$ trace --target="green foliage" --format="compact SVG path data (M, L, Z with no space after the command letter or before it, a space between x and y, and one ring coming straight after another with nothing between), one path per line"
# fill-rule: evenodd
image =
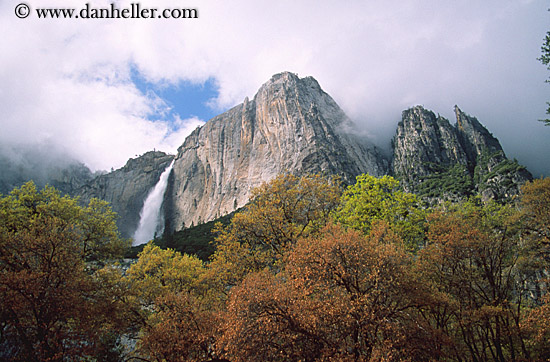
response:
M503 155L501 151L491 153L485 149L478 158L477 161L477 165L474 172L474 177L477 183L484 184L490 179L496 176L503 176L510 175L525 169L525 167L519 164L516 159L512 160L504 159L496 165L495 165L491 171L487 173L483 173L483 171L488 169L491 161L495 159L503 158Z
M161 237L153 240L154 244L164 249L171 248L183 254L194 255L203 261L207 261L215 251L215 244L214 246L215 235L214 230L217 223L226 226L230 224L232 218L239 210L212 221L171 233L166 233ZM145 244L134 246L127 252L126 257L134 259L137 259L138 255L144 248Z
M209 262L149 243L140 250L138 260L127 269L107 260L119 254L125 242L117 237L113 214L105 203L95 200L85 207L47 187L40 192L30 183L0 200L0 360L28 361L116 360L183 361L212 360L329 361L430 361L544 361L550 350L550 299L546 281L538 279L548 267L549 243L550 178L527 183L516 206L482 202L477 197L461 203L445 203L437 209L423 209L414 195L402 191L394 178L363 175L342 194L338 182L318 176L283 175L255 190L248 206L232 217L230 224L216 224L217 248ZM213 227L186 230L184 248ZM431 166L441 175L464 174L465 168L457 167L447 169ZM497 164L493 171L505 173L516 169L513 163ZM121 340L136 337L136 349L129 352ZM159 239L168 246L177 239ZM489 153L482 162L492 162Z
M488 150L484 150L477 158L477 164L474 170L474 180L477 185L478 191L483 191L489 187L496 177L500 186L508 188L514 186L514 181L513 176L526 169L524 166L520 165L516 159L512 160L506 159L502 151L490 152Z
M11 193L0 200L0 214L2 222L1 226L6 232L15 233L24 230L29 230L34 225L43 223L49 220L55 220L63 225L59 231L70 232L75 246L79 249L81 257L86 261L94 261L121 257L131 241L120 239L116 225L116 215L111 209L107 202L97 199L92 199L86 207L79 207L78 199L67 196L62 196L55 188L47 186L39 192L33 182L29 182L18 188L14 189Z
M152 360L226 358L233 361L260 360L426 360L539 360L548 349L546 321L549 317L547 304L537 308L530 291L542 266L536 244L523 237L525 226L516 208L495 203L482 203L478 197L458 204L447 203L438 211L422 209L415 196L401 191L398 182L390 177L377 178L364 174L342 194L339 209L329 206L315 216L303 217L321 200L332 206L334 198L328 197L326 180L319 179L303 188L298 178L283 176L257 189L249 206L234 217L229 226L218 225L218 246L212 259L186 280L184 289L164 278L170 270L194 270L187 265L172 266L181 255L148 244L135 267L147 271L136 278L132 268L128 277L140 281L133 286L142 294L152 289L141 347ZM533 236L540 239L545 223L536 215L549 206L534 204L538 199L546 204L545 185L537 183L533 189L525 188L525 214L532 218ZM329 214L349 229L331 224ZM415 250L420 243L423 247L413 256L404 247Z
M488 169L490 161L502 155L501 151L493 152L491 153L489 150L485 149L477 156L476 162L476 166L474 170L474 180L476 184L479 184L487 181L483 179L484 175L483 172Z
M341 192L338 180L334 179L326 179L319 175L310 175L299 177L289 174L278 177L253 190L250 203L244 211L235 215L232 220L231 227L239 240L253 246L258 243L280 254L285 247L293 244L300 238L317 232L325 226L332 211L337 207Z
M209 301L209 292L204 281L207 270L204 263L196 257L180 253L171 249L164 250L149 242L139 255L139 259L127 270L125 279L133 291L134 299L130 302L141 306L137 313L142 316L140 340L137 346L138 356L147 356L154 361L204 360L211 352L209 341L217 327L215 311L217 311L215 303Z
M525 169L525 167L521 165L515 160L504 160L495 166L492 171L484 175L482 181L485 182L494 177L499 175L504 176L512 174Z
M125 323L110 314L120 310L122 302L110 284L100 277L102 272L101 265L107 263L110 258L121 256L128 242L120 239L114 221L114 215L106 203L93 199L87 207L80 207L76 199L61 195L53 187L46 187L39 192L33 183L29 182L7 196L0 198L0 301L0 327L0 346L16 346L9 356L0 357L15 360L68 360L77 356L92 356L105 347L106 336L124 328Z
M343 225L360 231L365 234L369 233L377 222L384 221L404 240L407 247L411 250L416 250L423 242L425 216L426 212L421 206L416 195L404 192L399 187L399 182L390 176L379 178L365 174L357 177L356 184L349 186L342 196L340 206L335 214L335 219Z
M461 197L467 197L472 194L474 186L470 175L466 165L456 164L449 167L445 167L438 165L440 167L433 167L433 173L423 178L422 180L416 189L418 196L422 198L426 197L431 198L436 198L444 196L447 194L457 195Z
M137 290L140 297L145 305L152 305L157 297L171 293L178 293L198 289L198 282L200 277L204 274L205 270L203 262L196 257L182 254L171 249L164 250L159 247L152 244L148 243L140 254L138 261L129 268L126 274L133 288Z
M537 59L543 64L547 66L550 71L550 30L546 35L542 46L541 47L541 57ZM550 126L550 119L545 119L539 121L544 122L546 126ZM550 115L550 104L548 101L547 103L548 107L546 113ZM549 80L545 81L549 83Z

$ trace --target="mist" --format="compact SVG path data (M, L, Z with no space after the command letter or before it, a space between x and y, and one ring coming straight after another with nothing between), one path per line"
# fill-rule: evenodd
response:
M404 110L419 104L454 122L454 104L480 120L500 141L508 156L527 166L535 176L550 175L550 145L547 141L550 129L536 120L545 118L546 103L550 98L550 86L544 82L550 74L537 59L548 25L547 2L540 0L502 0L447 2L434 0L388 1L281 1L265 3L249 0L226 2L204 0L190 5L199 9L199 19L106 19L102 20L17 18L14 14L15 0L5 0L0 5L0 46L7 51L0 53L0 105L1 145L54 143L94 171L120 167L131 157L153 149L174 153L191 131L209 120L182 113L187 104L195 106L198 100L184 97L175 107L158 93L145 91L134 83L136 74L145 82L161 87L176 87L181 84L212 85L215 94L200 102L212 114L220 113L250 97L275 73L286 71L316 78L324 90L330 94L364 133L380 146L387 147ZM174 1L154 1L154 7L176 7ZM66 1L51 0L47 7L66 7ZM107 0L90 1L92 7L108 5ZM130 5L129 0L116 1L119 7ZM40 6L40 1L29 3L32 8ZM70 6L85 6L77 1Z
M52 143L39 143L35 144L0 145L0 186L0 193L7 194L15 187L19 187L31 179L38 188L42 188L48 184L57 188L64 193L72 190L69 184L80 184L90 180L101 172L97 171L94 173L82 163L72 157L69 152Z

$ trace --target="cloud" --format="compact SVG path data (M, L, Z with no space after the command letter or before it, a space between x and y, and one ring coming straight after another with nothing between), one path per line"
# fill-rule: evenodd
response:
M58 20L55 25L30 19L30 24L19 20L15 21L8 16L13 14L8 5L0 9L2 18L3 48L11 50L0 56L1 64L0 77L3 85L0 100L2 132L0 138L1 144L31 144L38 143L59 144L76 158L84 161L94 169L105 169L122 166L128 158L154 148L174 153L179 145L175 137L179 137L180 144L192 129L203 122L197 119L183 120L169 114L169 107L160 99L153 94L142 94L131 81L130 74L134 49L125 43L124 28L113 22L99 22L93 27L88 24Z
M387 144L404 109L420 103L452 120L454 103L481 120L501 141L508 154L538 172L550 174L548 131L535 120L544 117L545 102L550 98L546 70L536 61L547 26L546 4L542 1L490 0L482 2L471 0L450 3L435 0L337 1L319 0L260 2L251 0L217 1L141 1L143 7L197 7L199 19L145 19L73 20L17 19L12 11L19 0L6 0L0 6L1 49L10 49L0 55L0 106L2 110L0 142L56 140L93 168L120 167L127 158L154 148L173 152L189 132L206 120L186 119L170 111L168 104L151 94L143 94L132 82L131 71L136 70L147 82L159 84L178 84L183 81L199 84L214 78L219 94L209 103L220 112L255 94L256 90L275 73L286 70L314 76L352 118L373 135L379 144ZM67 7L66 1L50 0L48 6ZM94 0L92 6L108 6L110 1ZM131 0L115 1L118 7L129 6ZM71 6L84 6L85 0L71 2ZM32 0L31 7L41 6L42 1Z

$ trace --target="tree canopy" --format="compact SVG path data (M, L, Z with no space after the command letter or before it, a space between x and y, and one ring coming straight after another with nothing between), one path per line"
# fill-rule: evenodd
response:
M341 204L336 213L336 220L341 224L368 234L376 223L382 221L388 224L404 241L409 249L416 250L423 242L425 211L422 207L416 195L402 191L399 187L399 182L391 176L384 176L380 178L364 174L357 177L357 182L346 189L342 196Z
M242 280L245 275L252 271L257 271L267 267L273 267L277 261L281 259L287 249L291 247L301 238L316 234L332 220L332 214L339 204L341 192L340 184L336 178L325 178L319 175L307 175L300 177L290 174L283 174L253 190L249 205L242 211L236 214L228 227L218 228L217 249L212 258L210 267L223 289L228 285L234 285Z
M93 199L86 208L79 206L76 199L61 195L53 188L47 187L39 192L32 182L12 191L10 195L0 198L0 307L0 344L4 352L3 358L26 361L33 360L46 360L59 361L80 356L91 355L103 349L105 340L111 331L119 327L114 325L116 318L108 314L120 310L120 301L98 271L106 260L120 256L129 243L119 238L113 213L105 202ZM113 299L104 299L106 295L111 295Z
M275 275L265 271L249 274L242 284L233 291L228 304L226 333L221 337L228 354L235 361L263 360L278 361L330 361L362 361L407 358L418 360L432 356L430 331L414 321L416 307L421 301L421 287L411 270L412 256L407 254L400 243L395 241L398 236L390 230L380 225L367 236L353 230L344 231L340 226L328 225L319 236L302 239L285 257L285 270Z
M546 35L542 45L541 48L541 57L537 59L542 62L541 63L547 66L550 71L550 30ZM540 122L544 122L546 126L550 126L550 119L545 119ZM548 101L547 103L548 107L546 113L546 114L550 115L550 104ZM549 80L545 81L549 83Z
M72 360L111 361L123 360L170 361L429 361L545 361L550 351L550 314L548 285L550 186L549 178L526 183L516 204L504 205L475 199L429 207L420 204L414 195L403 192L394 178L359 175L356 183L343 191L337 180L316 175L300 176L282 175L254 190L249 205L234 215L230 224L217 226L216 251L208 261L148 243L131 266L124 268L108 261L122 252L126 242L117 237L114 215L106 204L95 200L85 207L47 187L39 192L31 183L0 199L0 359L68 361Z

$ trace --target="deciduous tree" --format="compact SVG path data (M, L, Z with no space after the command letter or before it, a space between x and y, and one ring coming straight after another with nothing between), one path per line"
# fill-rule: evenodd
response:
M216 337L219 332L220 322L217 310L211 309L203 299L189 292L182 292L178 293L169 293L157 298L148 322L144 329L144 334L140 344L140 351L154 360L159 361L211 361L217 357L215 346Z
M340 184L336 178L325 178L319 175L308 175L300 177L285 173L253 190L250 202L242 212L236 214L227 228L218 228L217 248L209 267L213 280L217 280L221 293L229 286L237 285L248 273L261 270L267 267L273 267L282 256L289 246L293 245L301 238L318 233L331 219L331 214L338 205L341 192Z
M171 249L163 249L150 243L148 243L139 255L138 261L129 268L126 274L127 278L132 286L137 291L142 304L147 307L152 306L157 298L169 294L176 294L182 292L196 291L201 288L200 279L205 272L205 267L203 262L196 257L182 254Z
M426 284L431 285L435 303L425 309L429 321L453 342L454 359L507 361L530 357L520 325L526 294L526 274L522 271L521 258L527 257L529 250L523 250L516 214L513 208L492 203L483 206L468 202L453 207L443 212L436 212L430 215L428 225L428 245L420 252L419 263Z
M386 176L379 178L365 174L357 176L357 182L346 189L342 197L342 202L336 214L336 220L343 225L368 234L372 228L374 223L378 221L384 221L403 239L410 250L415 250L423 243L424 235L425 212L416 196L399 189L399 182L390 176Z
M4 353L3 358L15 360L47 360L58 361L70 359L76 356L91 356L99 350L106 334L117 330L118 326L109 317L110 310L97 308L99 300L110 293L100 281L98 274L99 265L107 259L121 255L127 243L119 238L114 221L114 216L106 204L97 200L92 200L87 207L80 207L76 199L61 196L55 189L48 187L39 192L33 183L27 183L7 196L0 198L0 301L0 314L2 330L0 340ZM112 307L120 301L114 297Z
M437 353L431 349L432 335L428 325L420 325L416 318L416 309L421 301L420 286L416 281L411 269L412 257L405 252L398 236L384 225L378 224L367 238L352 230L346 231L334 225L324 229L320 236L301 239L285 258L284 270L276 275L266 271L250 274L241 285L233 289L229 301L223 345L229 358L236 361L260 360L283 361L373 361L409 359L419 361L437 358Z
M550 176L542 179L538 179L525 183L522 188L520 201L521 215L525 223L524 225L536 241L550 247Z
M203 262L196 257L183 254L170 249L163 250L149 242L139 256L139 260L128 269L126 278L135 293L142 310L143 319L141 327L141 338L138 344L138 353L154 361L204 361L215 356L214 342L219 326L217 319L221 305L211 294L204 279L206 270Z
M548 356L550 356L550 295L546 289L545 293L540 300L541 304L533 308L527 312L523 321L522 322L522 328L527 338L526 344L527 343L531 350L531 358L535 361L548 361ZM548 283L548 280L543 281Z

